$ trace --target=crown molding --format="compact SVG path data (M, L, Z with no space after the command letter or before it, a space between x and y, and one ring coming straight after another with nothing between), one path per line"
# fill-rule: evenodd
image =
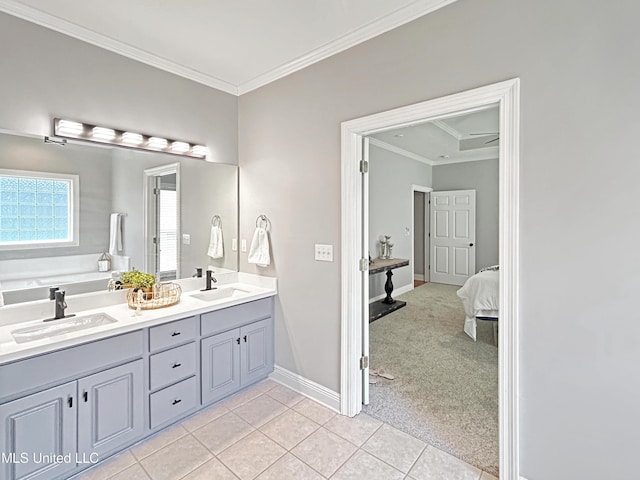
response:
M140 62L196 82L238 96L238 89L236 85L187 67L116 40L76 24L25 5L13 0L0 0L0 11L47 28Z
M418 0L320 47L252 79L237 85L201 72L103 35L94 31L20 3L14 0L0 0L0 11L20 18L132 59L205 85L238 96L256 89L372 38L457 1L458 0Z
M453 137L457 140L461 140L463 136L461 132L451 126L447 124L442 120L433 120L431 123L439 128Z
M377 147L391 152L419 162L424 163L431 166L435 166L439 163L430 159L406 150L388 143L372 137L368 137L370 145L373 145Z
M374 21L318 48L313 50L308 53L243 83L238 86L238 94L242 95L288 75L379 35L441 8L457 0L418 0Z

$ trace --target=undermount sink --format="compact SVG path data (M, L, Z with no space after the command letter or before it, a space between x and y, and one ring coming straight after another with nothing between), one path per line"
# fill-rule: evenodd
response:
M242 296L240 295L251 293L247 290L234 287L228 287L226 288L219 288L207 291L197 292L199 293L190 294L191 297L204 301L211 301L233 297Z
M11 333L16 343L20 344L64 334L95 327L110 324L118 321L112 317L103 313L97 313L91 315L81 316L49 321L43 323L35 326L14 330Z

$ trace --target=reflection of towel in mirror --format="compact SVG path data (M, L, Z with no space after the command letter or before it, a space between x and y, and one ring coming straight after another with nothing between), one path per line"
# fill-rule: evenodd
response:
M110 225L109 248L109 255L116 255L123 249L122 240L122 214L118 213L112 213L110 217Z
M221 258L223 257L223 239L221 227L216 225L211 227L210 240L208 251L208 256L214 259Z
M267 230L263 227L257 227L254 234L251 244L248 257L248 262L256 264L259 266L265 267L270 264L269 243Z

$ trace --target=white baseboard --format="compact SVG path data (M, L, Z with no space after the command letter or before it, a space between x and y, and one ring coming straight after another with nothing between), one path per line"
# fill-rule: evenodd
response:
M270 379L287 387L339 413L340 413L340 394L329 389L300 375L294 373L277 365L274 368L274 372L270 375Z
M414 289L413 283L409 283L411 284L404 285L393 290L392 295L394 298L399 295L406 293ZM372 303L378 300L382 299L386 297L386 293L385 293L369 299L369 303Z
M414 280L423 281L425 281L425 277L424 274L414 274Z

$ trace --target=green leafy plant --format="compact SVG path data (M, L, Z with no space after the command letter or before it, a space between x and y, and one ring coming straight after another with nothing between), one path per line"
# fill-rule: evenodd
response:
M129 286L132 288L151 288L156 282L156 277L151 274L142 272L135 270L131 270L133 271L124 272L121 277L121 281L125 286Z

